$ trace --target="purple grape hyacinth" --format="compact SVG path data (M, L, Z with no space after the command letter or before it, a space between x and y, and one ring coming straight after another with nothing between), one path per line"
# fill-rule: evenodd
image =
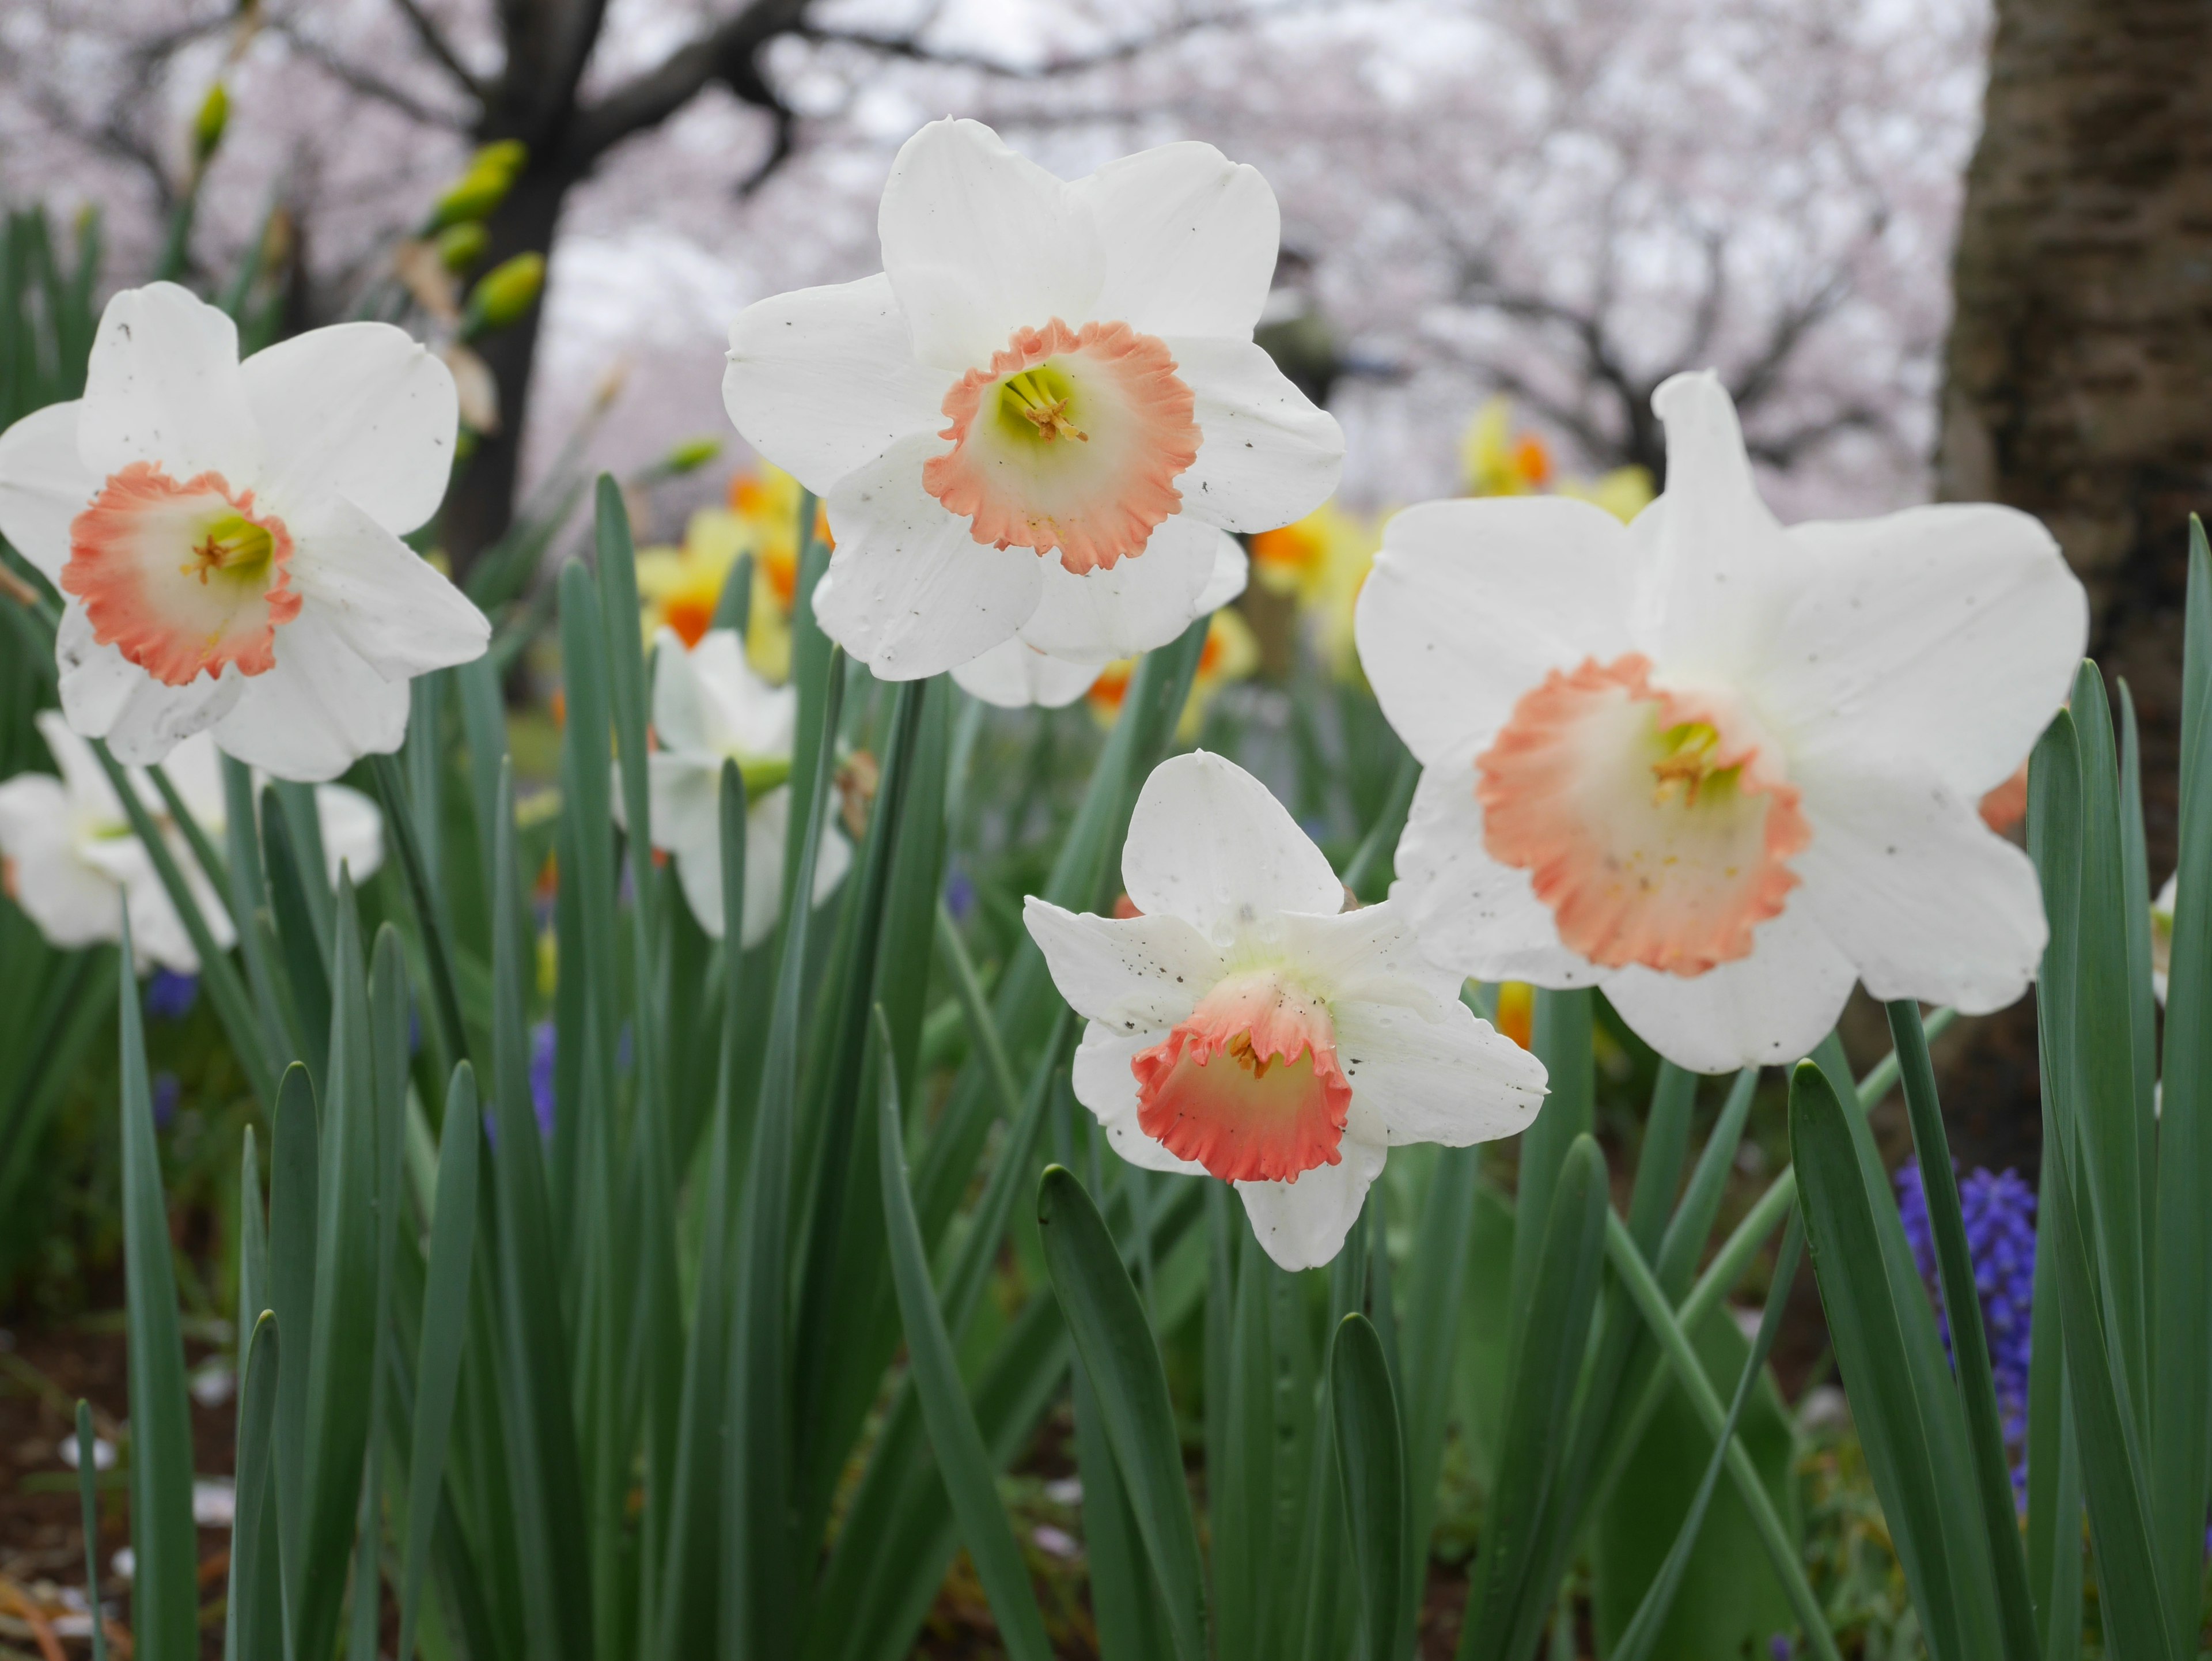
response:
M2038 1197L2016 1171L1975 1169L1960 1181L1960 1208L1981 1310L2004 1438L2013 1455L2014 1490L2024 1496L2026 1433ZM1951 1334L1940 1293L1938 1269L1922 1172L1917 1161L1910 1161L1895 1174L1900 1216L1920 1274L1934 1300L1947 1354L1951 1351Z

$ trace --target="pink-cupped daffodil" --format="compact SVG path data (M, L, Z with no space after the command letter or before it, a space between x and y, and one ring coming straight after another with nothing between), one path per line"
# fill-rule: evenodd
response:
M1134 809L1122 859L1131 916L1078 916L1031 897L1024 916L1062 995L1088 1022L1073 1067L1073 1088L1124 1159L1151 1170L1212 1176L1236 1183L1261 1244L1286 1270L1317 1266L1335 1256L1391 1147L1417 1141L1462 1146L1518 1133L1534 1116L1547 1089L1542 1064L1473 1013L1460 1000L1461 978L1423 956L1399 902L1344 911L1345 891L1327 860L1260 782L1220 757L1197 751L1164 762L1149 777Z
M1669 447L1668 490L1627 527L1583 502L1534 497L1425 503L1393 520L1357 618L1361 656L1386 715L1425 768L1397 858L1401 897L1434 957L1463 973L1559 988L1596 983L1637 1032L1678 1064L1705 1072L1796 1059L1830 1031L1856 979L1880 999L1912 998L1982 1013L2014 1001L2033 978L2047 934L2035 873L2025 854L1990 830L1978 812L2063 702L2087 641L2086 597L2046 531L2028 515L1994 505L1926 506L1871 520L1780 526L1757 494L1732 402L1712 374L1676 375L1654 398Z
M1002 708L1060 708L1089 693L1096 697L1100 686L1116 678L1125 687L1137 654L1147 648L1148 633L1127 627L1131 615L1112 602L1120 587L1112 574L1100 574L1101 579L1084 605L1070 608L1048 628L1037 628L1035 640L1018 634L952 671L953 680L971 696ZM1243 591L1248 575L1248 560L1234 538L1218 538L1212 576L1194 603L1194 618L1212 614L1204 653L1215 652L1217 629L1242 625L1223 624L1224 609ZM1203 682L1208 666L1202 654L1198 679Z
M112 785L88 745L53 710L33 717L58 773L24 772L0 782L0 884L52 945L64 951L121 940L121 918L127 910L139 972L158 967L185 974L198 972L200 961L189 934ZM331 882L345 869L359 882L377 870L383 858L381 812L368 798L342 786L325 785L314 791L319 828ZM198 826L220 845L228 814L219 758L212 737L200 733L178 743L163 770ZM175 862L217 944L227 948L236 939L231 917L191 852L188 839L149 779L134 768L125 774Z
M39 410L0 435L0 530L67 598L57 641L62 709L78 733L106 739L118 759L152 764L189 734L210 729L222 751L287 780L330 780L363 754L395 751L406 729L410 678L481 656L489 637L487 619L447 580L398 538L431 517L443 496L456 443L456 392L447 368L398 328L357 322L311 331L240 361L232 319L177 285L163 283L118 294L106 306L91 350L84 398Z
M797 709L796 689L772 686L751 672L735 631L712 629L688 650L672 630L663 630L653 661L653 750L648 760L653 844L674 858L680 886L702 929L716 940L725 933L720 795L725 762L737 762L746 791L745 882L740 945L749 949L769 936L780 914ZM833 892L851 865L851 846L834 824L825 825L817 858L814 904ZM612 796L618 822L624 818L619 787Z
M1329 495L1340 471L1343 441L1335 422L1305 399L1252 340L1278 253L1279 213L1265 179L1202 143L1176 143L1127 157L1070 184L1017 154L976 122L946 120L927 125L898 154L878 213L884 272L854 283L790 293L750 306L733 324L724 401L747 441L825 499L838 551L812 601L823 630L884 678L912 678L959 666L1017 637L1048 655L1076 658L1112 636L1096 660L1165 643L1199 615L1228 532L1260 530L1296 519Z

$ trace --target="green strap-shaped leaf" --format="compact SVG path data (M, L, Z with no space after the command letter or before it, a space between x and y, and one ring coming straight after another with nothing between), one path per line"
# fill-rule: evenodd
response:
M94 1661L106 1661L107 1649L105 1621L96 1594L100 1579L96 1444L88 1402L80 1399L76 1409L76 1430L82 1525L91 1612L91 1645Z
M191 1511L192 1442L166 1200L156 1142L135 977L121 977L118 1001L121 1088L122 1202L127 1293L128 1377L131 1433L130 1477L136 1651L146 1661L192 1661L198 1655L197 1536ZM122 955L129 960L132 948L127 912L122 919Z
M299 1059L307 1063L319 1092L328 1092L331 1001L328 953L322 948L310 917L299 857L286 819L272 794L264 790L260 816L264 858L267 871L270 915L283 964L286 989L299 1031Z
M1406 1473L1396 1400L1379 1335L1367 1317L1355 1311L1340 1320L1332 1342L1329 1369L1338 1469L1360 1596L1362 1652L1370 1661L1384 1661L1398 1652L1407 1533Z
M1987 1653L1995 1640L1995 1587L1964 1451L1958 1397L1948 1379L1915 1364L1915 1351L1937 1352L1933 1317L1916 1272L1902 1287L1893 1261L1903 1238L1880 1163L1854 1137L1854 1126L1825 1074L1814 1064L1801 1062L1792 1077L1790 1118L1793 1158L1824 1309L1883 1511L1935 1657L1948 1661ZM1878 1214L1874 1188L1890 1209Z
M1038 1214L1048 1269L1079 1354L1097 1393L1100 1415L1164 1601L1164 1611L1178 1661L1202 1661L1206 1653L1203 1576L1162 1362L1133 1285L1091 1196L1064 1166L1053 1165L1039 1182Z
M969 1409L951 1340L938 1305L905 1173L897 1083L890 1060L890 1032L878 1006L873 1021L877 1049L878 1177L895 1288L908 1347L909 1362L930 1438L963 1536L1012 1661L1051 1661L1052 1652L1026 1568L996 1489L996 1469Z
M307 1561L307 1505L308 1370L305 1363L307 1335L313 1331L319 1205L319 1133L313 1088L306 1066L296 1062L287 1069L280 1088L272 1134L268 1299L282 1329L295 1333L295 1365L280 1371L275 1422L275 1481L277 1526L282 1536L283 1587L288 1652L292 1652L300 1596L299 1579Z
M433 1536L443 1491L447 1451L467 1330L468 1294L474 1259L482 1117L472 1068L464 1062L456 1067L447 1096L416 1355L412 1433L408 1460L408 1514L400 1588L398 1657L410 1661Z
M434 1012L440 1041L450 1064L466 1061L471 1056L455 974L432 872L420 839L411 801L397 760L388 754L371 757L372 770L398 849L401 870L414 912L431 981Z
M277 1387L281 1373L276 1317L264 1310L253 1323L239 1376L240 1407L234 1481L234 1510L226 1619L226 1656L229 1661L252 1661L283 1654L281 1589L274 1583L279 1563L270 1547L274 1542L271 1469Z

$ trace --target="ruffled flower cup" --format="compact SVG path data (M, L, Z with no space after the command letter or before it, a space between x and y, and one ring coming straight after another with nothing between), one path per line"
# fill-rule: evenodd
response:
M200 961L185 925L112 786L89 746L58 714L48 709L33 718L59 774L24 772L0 782L0 883L52 946L66 951L121 940L121 918L127 909L138 970L197 974ZM383 861L382 816L374 803L345 786L326 785L315 790L318 824L331 882L349 869L356 883L370 876ZM224 834L228 805L213 739L203 733L179 743L163 769L196 823L219 845ZM142 772L131 770L131 787L158 828L216 943L227 949L236 939L232 919L192 855L183 829L172 820L164 800Z
M1033 685L1036 701L1071 701L1073 676L1035 672L1012 648L1091 667L1165 643L1214 603L1227 564L1242 587L1243 555L1225 532L1264 530L1297 519L1331 493L1343 453L1337 424L1297 391L1250 338L1270 284L1280 232L1275 198L1261 175L1201 143L1178 143L1131 155L1070 184L1016 154L980 124L945 119L916 133L896 160L878 213L884 272L854 283L789 293L751 306L733 324L724 401L747 441L826 500L837 551L812 600L823 630L884 678L917 678L1001 653L977 681L1001 702Z
M240 361L235 326L226 314L170 283L118 293L106 307L91 353L84 398L34 411L0 435L0 530L66 597L57 643L62 706L71 727L135 764L160 762L181 739L211 730L222 751L285 779L333 779L362 755L396 751L405 732L410 678L480 656L489 637L487 620L451 583L398 539L435 512L446 489L458 423L451 373L400 329L360 322L312 331Z
M2087 641L2086 598L2047 532L2029 516L1997 506L1934 505L1861 521L1779 525L1756 493L1732 403L1713 375L1678 374L1654 397L1669 446L1668 490L1628 526L1583 502L1534 497L1430 502L1394 518L1358 611L1359 653L1387 716L1425 768L1397 857L1400 898L1437 960L1470 975L1557 988L1596 984L1638 1033L1676 1063L1704 1072L1796 1059L1826 1035L1856 980L1879 999L1911 998L1983 1013L2014 1001L2033 978L2047 935L2037 879L2026 854L1988 829L1978 805L2011 775L2063 700Z
M752 672L735 631L714 629L688 651L672 630L663 630L654 660L652 753L647 760L653 845L673 857L682 890L699 925L713 939L725 932L720 795L724 763L736 761L746 788L747 809L742 947L751 948L771 934L780 914L792 793L789 784L797 714L796 690L769 685ZM814 903L818 904L833 891L851 866L851 846L835 825L825 825L817 858ZM618 823L625 817L619 788L612 798Z
M1135 916L1078 916L1030 897L1025 920L1064 998L1089 1021L1073 1068L1073 1088L1123 1159L1152 1170L1212 1176L1235 1183L1261 1245L1286 1270L1318 1266L1336 1256L1391 1146L1426 1141L1459 1147L1518 1133L1534 1118L1546 1092L1544 1068L1460 1001L1461 977L1438 968L1419 951L1403 907L1395 901L1344 912L1344 890L1328 861L1261 784L1224 758L1199 751L1164 762L1148 779L1133 815L1121 868Z

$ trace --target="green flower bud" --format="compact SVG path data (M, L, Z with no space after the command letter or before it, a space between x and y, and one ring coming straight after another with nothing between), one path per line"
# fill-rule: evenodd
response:
M483 259L489 241L488 233L480 221L469 221L447 227L436 236L435 244L441 263L449 272L460 273L472 267Z
M714 459L721 453L723 443L718 436L700 436L679 442L668 452L662 465L667 476L679 476L690 472Z
M480 279L470 294L464 313L462 333L465 338L486 330L507 326L521 318L537 301L543 287L545 263L542 254L526 252L503 262Z
M433 233L457 224L480 221L495 210L504 198L511 185L511 176L497 170L472 168L447 189L434 207L427 229Z
M528 159L528 147L520 140L507 139L489 143L477 150L469 165L469 171L502 174L510 181L520 173Z
M219 80L211 85L195 117L192 131L192 149L196 165L204 165L219 146L226 129L228 114L228 100L226 86Z

